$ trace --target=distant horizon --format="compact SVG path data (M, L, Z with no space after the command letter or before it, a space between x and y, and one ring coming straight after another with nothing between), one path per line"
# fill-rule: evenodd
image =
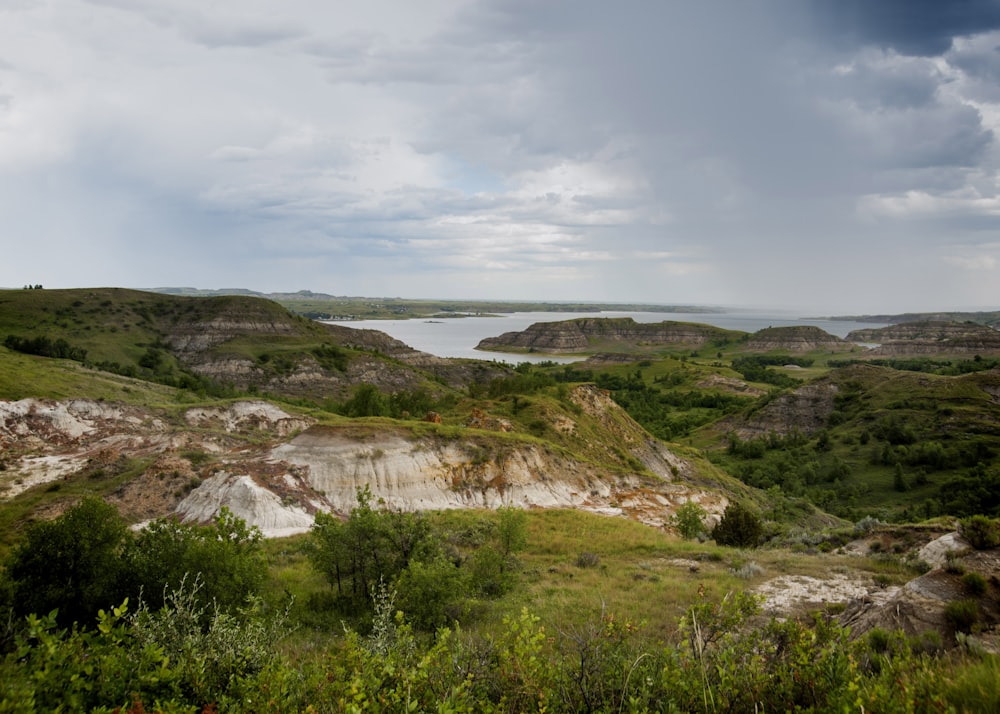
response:
M546 304L558 305L631 306L640 305L652 307L721 310L751 312L773 312L793 314L803 318L817 319L887 315L947 313L979 313L1000 312L1000 306L888 310L840 310L818 307L789 307L777 305L763 305L637 300L553 299L460 297L406 297L399 295L388 295L335 293L307 288L292 290L261 290L253 288L237 287L206 288L187 285L169 285L153 287L137 287L121 285L79 285L70 287L60 286L50 287L42 284L42 289L59 290L88 289L124 289L165 294L182 290L203 293L216 293L251 294L263 296L274 295L295 295L305 293L339 299L370 300L392 300L422 302L460 302ZM37 283L11 287L0 287L0 290L22 290Z

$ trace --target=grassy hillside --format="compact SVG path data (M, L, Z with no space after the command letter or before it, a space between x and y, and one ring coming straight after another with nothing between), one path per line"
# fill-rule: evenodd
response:
M866 515L901 521L971 512L997 513L1000 375L996 370L944 376L861 364L831 370L823 353L747 360L740 345L715 346L683 355L569 365L523 365L515 371L480 372L456 389L405 363L406 352L376 353L258 298L168 296L112 290L0 292L0 338L63 340L87 353L83 361L37 356L0 347L0 399L81 397L139 406L131 423L188 432L156 466L142 444L130 455L123 444L92 457L75 477L42 484L0 504L0 533L15 540L33 519L46 522L85 495L108 497L144 477L168 489L191 488L226 459L267 450L274 435L261 428L225 434L210 421L193 427L182 418L187 405L227 405L196 387L163 385L206 364L250 364L273 380L306 373L339 376L355 390L351 399L333 404L284 402L285 409L366 439L383 432L462 444L484 462L500 462L511 449L529 445L576 459L614 479L628 473L654 478L638 456L650 440L624 413L600 407L607 394L693 466L686 480L753 503L767 524L768 547L746 550L678 538L673 531L579 511L537 509L523 514L524 541L503 550L503 512L457 511L418 515L361 510L355 522L330 519L330 552L309 536L258 543L252 535L166 528L149 542L104 552L103 566L123 562L162 565L191 556L206 573L225 572L249 559L262 599L214 620L178 595L160 612L132 619L109 596L102 626L61 631L42 614L29 631L12 614L25 585L0 569L0 707L27 711L69 706L172 711L432 710L477 711L752 711L756 710L991 711L1000 703L997 657L983 650L996 604L996 583L953 558L954 601L939 629L909 637L877 628L857 640L832 620L849 596L815 589L845 583L876 599L922 572L914 548L954 527L950 516L917 527L838 522L815 510L815 504L856 522ZM383 597L341 593L335 579L357 577L358 566L320 569L324 552L339 564L376 541L403 567ZM777 621L758 614L757 592L770 583L772 594L801 589L803 600L780 611ZM419 396L402 376L414 374L439 391ZM18 442L18 456L39 453L49 445L41 439ZM762 424L787 424L789 429L739 438ZM97 368L105 363L134 368L136 378ZM820 426L796 431L797 408ZM357 375L379 372L397 379L376 385ZM60 544L72 546L90 533L85 527ZM422 419L429 406L439 410L442 424ZM209 557L183 548L213 544ZM115 595L139 586L130 575ZM230 384L232 396L251 391Z
M989 365L986 359L947 363L952 374L942 375L864 364L832 369L824 363L830 354L744 356L736 352L722 355L648 359L622 364L612 362L532 367L562 381L592 381L604 389L651 433L665 440L702 448L721 469L753 486L787 498L805 500L825 510L855 520L869 514L885 519L917 520L942 515L997 514L1000 497L993 497L1000 474L1000 408L1000 369L963 372ZM791 398L829 390L829 399ZM916 368L927 366L922 361L912 361ZM747 432L755 436L732 437Z
M365 373L372 383L388 382L406 389L425 388L439 393L446 390L444 384L461 385L467 377L463 366L399 361L408 355L406 348L382 333L327 326L294 314L273 301L250 296L187 297L112 288L97 289L0 291L0 344L25 352L69 357L100 370L220 396L253 390L308 400L318 404L332 398L344 399Z

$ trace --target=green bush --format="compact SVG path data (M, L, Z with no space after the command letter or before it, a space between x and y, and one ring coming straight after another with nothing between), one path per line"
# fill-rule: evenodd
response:
M704 520L707 515L705 509L695 502L689 500L677 508L669 523L678 531L683 538L691 540L699 538L705 534Z
M712 531L712 538L720 545L739 547L755 547L759 545L764 532L763 524L759 515L748 507L735 501L727 506L720 521Z
M978 596L985 594L987 590L988 583L985 577L979 573L975 572L966 572L961 579L967 593L971 595Z
M415 627L427 631L432 631L451 624L460 618L460 604L464 597L462 575L455 564L443 557L439 556L427 562L413 561L399 576L396 587L398 591L400 608L405 612Z
M127 595L129 577L121 556L131 536L124 521L114 507L97 498L87 498L54 520L33 523L8 557L5 570L13 592L14 613L21 616L32 613L43 614L58 611L56 618L60 625L66 626L76 622L84 626L90 626L100 609L122 601Z
M1000 530L995 520L982 515L976 515L960 520L959 531L963 538L977 550L984 550L994 548L1000 545Z
M134 597L141 592L145 603L155 609L163 605L165 594L180 587L185 580L200 579L196 593L203 608L214 606L230 613L242 607L248 598L261 592L266 572L261 532L223 508L212 524L205 526L180 523L171 519L154 520L136 536L124 556L128 566Z
M955 631L959 632L968 633L977 623L979 619L978 603L975 600L969 599L950 602L945 609L945 618L947 622Z

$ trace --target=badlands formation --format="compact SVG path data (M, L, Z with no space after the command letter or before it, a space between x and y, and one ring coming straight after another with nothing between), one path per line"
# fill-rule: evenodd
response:
M408 511L512 505L522 507L571 507L628 517L662 527L680 504L694 499L716 518L729 502L723 495L694 485L689 479L696 467L647 435L599 389L581 385L570 396L584 413L617 424L619 440L635 469L611 470L539 442L499 439L493 433L470 430L453 439L435 430L416 431L368 424L327 425L291 414L265 401L238 401L223 407L195 407L172 413L86 400L54 401L31 399L0 403L0 443L4 454L0 482L0 498L8 499L30 487L45 483L53 490L74 479L110 478L141 466L139 475L125 481L109 498L133 523L175 514L187 522L208 522L224 507L272 537L308 531L317 510L346 514L357 504L357 491L368 488L385 507ZM563 416L557 428L572 431L576 425Z

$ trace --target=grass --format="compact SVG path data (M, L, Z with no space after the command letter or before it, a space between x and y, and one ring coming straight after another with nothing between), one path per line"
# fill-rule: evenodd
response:
M85 367L77 362L25 355L11 351L0 345L0 399L17 400L27 398L70 399L84 398L122 402L131 404L148 405L176 403L182 397L178 390L137 379L129 378Z
M527 514L527 547L517 555L520 565L519 586L502 600L478 602L475 620L463 624L463 630L482 633L494 631L505 617L516 617L523 607L539 617L549 632L565 631L597 621L604 613L637 626L642 636L661 643L675 640L677 621L689 607L699 602L721 600L727 593L746 590L781 574L799 574L824 579L832 572L875 578L885 573L885 584L897 584L915 576L912 570L899 562L825 554L811 555L793 553L782 548L746 551L679 539L663 531L630 520L573 510L528 510ZM306 535L266 543L271 569L267 595L273 602L295 597L294 614L312 627L331 628L339 633L339 619L324 621L306 607L311 595L329 592L329 585L313 572L301 548ZM447 539L461 550L486 540L497 515L493 511L455 510L427 514L434 526L450 534ZM735 571L750 561L758 565L743 579Z

